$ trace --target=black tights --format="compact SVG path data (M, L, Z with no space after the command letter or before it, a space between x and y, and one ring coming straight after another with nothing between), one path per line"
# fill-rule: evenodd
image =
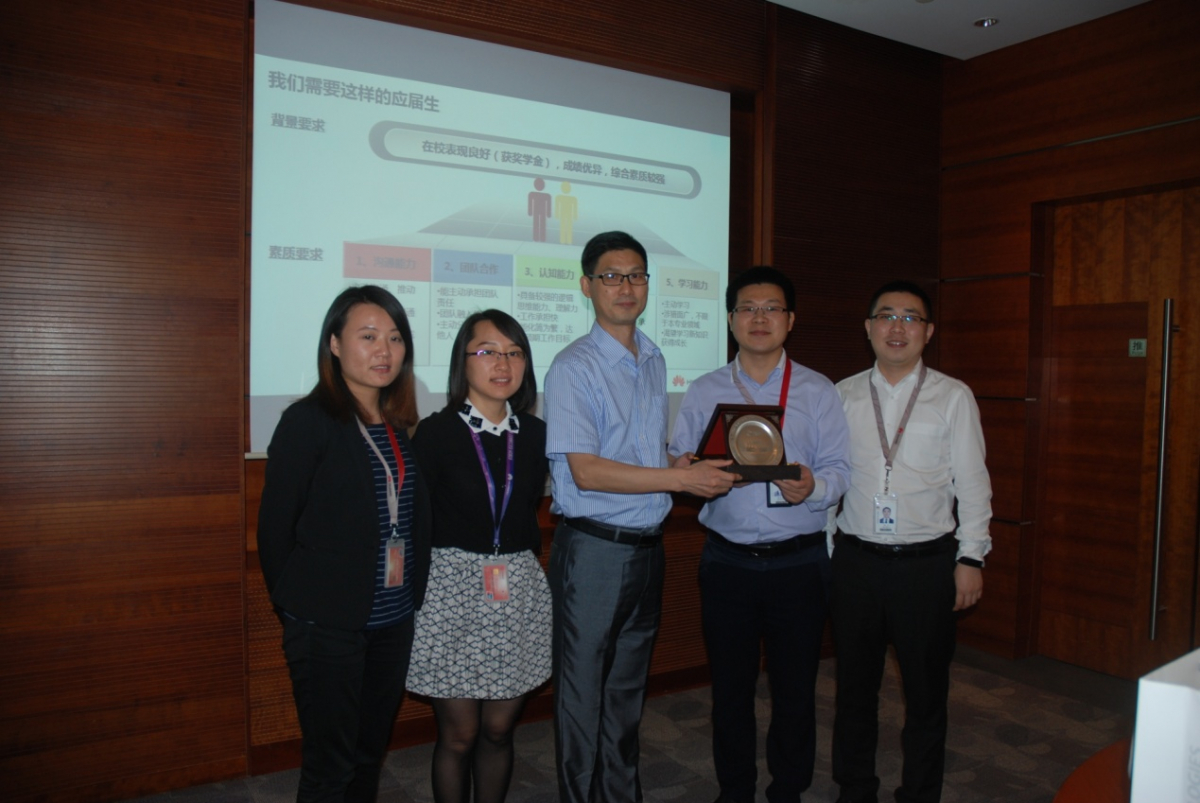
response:
M524 705L525 696L507 700L434 699L432 703L436 718L438 734L433 754L432 771L432 784L435 803L468 803L473 779L474 803L502 803L506 796L513 769L513 732Z

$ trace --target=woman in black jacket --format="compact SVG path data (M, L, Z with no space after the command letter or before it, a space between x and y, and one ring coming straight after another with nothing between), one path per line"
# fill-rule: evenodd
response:
M466 318L452 348L447 407L421 422L413 441L418 459L430 482L434 525L428 600L417 619L409 691L431 697L439 731L433 755L432 783L435 803L465 803L473 787L475 803L499 803L505 799L513 766L512 734L528 693L549 679L551 668L551 595L538 558L542 539L536 512L544 494L547 471L545 424L531 413L537 395L527 335L512 317L498 310L486 310Z
M381 766L405 685L412 644L414 612L422 603L429 563L430 514L427 490L405 432L417 420L410 328L402 306L390 293L376 286L350 287L336 298L325 317L318 349L319 381L311 393L284 411L270 443L257 535L259 557L266 585L283 625L283 639L303 741L298 803L330 800L365 803L376 800Z

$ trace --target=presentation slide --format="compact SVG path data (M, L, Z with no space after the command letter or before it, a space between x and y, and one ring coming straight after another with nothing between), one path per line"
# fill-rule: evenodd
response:
M639 326L661 347L667 361L669 390L682 392L693 379L727 361L723 297L727 279L729 200L728 94L531 52L268 0L257 1L254 71L250 345L250 453L264 453L282 409L315 385L317 341L323 316L334 296L348 285L381 284L402 301L411 325L421 415L443 405L451 346L462 320L476 310L496 307L510 312L528 332L539 388L556 351L589 330L594 316L579 287L581 246L597 232L619 229L634 235L648 250L649 304Z

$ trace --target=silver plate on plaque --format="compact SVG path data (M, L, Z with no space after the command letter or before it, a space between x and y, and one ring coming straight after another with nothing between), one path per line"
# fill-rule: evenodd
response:
M728 440L731 455L738 464L759 466L778 465L784 458L784 446L781 433L771 421L759 415L747 414L737 418L730 428Z

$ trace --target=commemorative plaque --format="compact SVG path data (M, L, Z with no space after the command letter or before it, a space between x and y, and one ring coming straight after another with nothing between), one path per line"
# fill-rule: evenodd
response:
M739 474L746 482L768 482L778 479L801 479L800 465L787 463L781 428L783 409L777 406L725 404L719 404L715 409L697 450L695 459L730 459L735 462L724 470Z

